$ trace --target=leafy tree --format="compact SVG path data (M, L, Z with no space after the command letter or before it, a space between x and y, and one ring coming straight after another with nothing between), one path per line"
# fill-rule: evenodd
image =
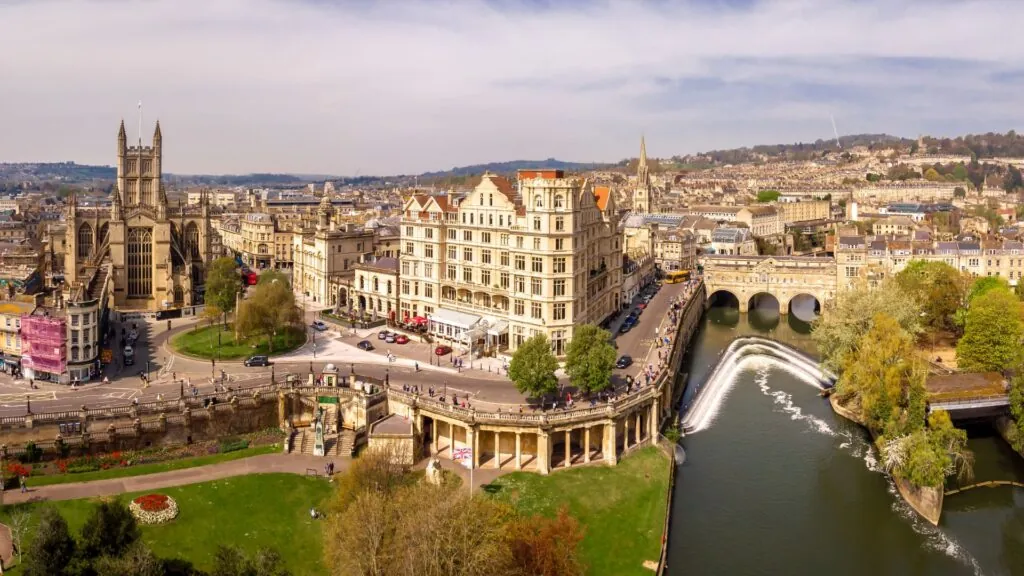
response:
M844 292L841 298L826 302L824 312L813 324L812 337L822 357L823 364L832 371L841 372L848 354L855 349L863 336L871 329L875 317L879 312L894 319L902 330L916 337L921 331L921 310L916 300L899 287L897 283L889 281L874 289L860 287Z
M253 556L248 556L235 547L231 547L220 545L215 553L214 558L214 565L210 576L290 576L290 572L284 568L280 556L276 551L266 548L260 548Z
M528 394L532 397L539 397L556 391L558 382L555 372L558 368L558 362L551 350L551 346L545 334L537 334L521 344L514 354L509 366L508 375L520 392Z
M23 566L24 576L54 576L66 573L65 569L71 564L75 554L75 542L68 528L66 521L55 508L47 507L40 512L40 520L33 539L29 545L27 553L27 558Z
M958 163L953 167L952 174L954 178L958 181L964 181L968 180L968 172L966 168L963 163ZM957 187L962 191L963 191L963 188Z
M241 303L236 319L236 329L242 336L263 335L267 337L270 351L273 352L273 337L282 329L293 328L302 324L302 314L296 305L294 294L286 281L282 282L272 280L258 284L252 296Z
M879 435L894 436L906 435L923 426L926 409L924 382L926 371L916 351L913 337L899 326L896 320L883 313L879 313L874 316L871 328L862 336L856 347L845 356L842 375L837 383L837 393L841 400L859 400L860 408L867 427Z
M757 193L757 202L762 203L767 203L777 201L781 194L779 191L771 190L762 190Z
M23 542L28 532L32 519L32 514L23 510L12 513L8 524L11 534L12 544L18 556L18 562L22 563L23 546Z
M958 186L954 188L954 197L959 198L965 198L966 196L966 191L964 187Z
M125 503L119 500L108 501L101 502L94 507L81 532L81 552L88 558L95 558L101 556L119 556L140 538L140 530L134 517Z
M213 261L209 266L205 283L205 303L213 305L223 313L226 322L226 315L235 309L237 295L242 288L241 276L236 269L236 263L232 258L222 257Z
M924 176L926 180L934 182L943 180L943 177L938 173L934 167L933 168L929 168L925 171Z
M284 283L285 285L290 287L290 283L288 277L280 271L271 269L272 270L266 270L260 274L257 285L277 282Z
M956 312L964 302L967 280L963 274L944 262L913 260L895 276L896 284L914 299L921 308L923 324L934 331L954 329Z
M603 390L610 385L616 358L616 349L610 344L611 333L592 324L578 325L574 330L573 337L568 347L565 368L570 377L572 384L580 390L591 392Z
M958 365L961 369L971 371L1000 371L1017 366L1022 359L1021 348L1021 339L1024 334L1021 318L1021 304L1015 295L1005 288L1001 287L991 289L974 298L968 310L964 335L957 344Z
M1003 188L1008 192L1013 192L1019 190L1024 189L1024 179L1019 169L1012 165L1009 165L1003 181Z
M1018 451L1024 451L1024 373L1018 372L1012 380L1009 394L1010 412L1016 426L1015 434L1012 443L1014 448Z
M1024 300L1024 282L1018 281L1017 285L1014 286L1014 292L1020 300Z

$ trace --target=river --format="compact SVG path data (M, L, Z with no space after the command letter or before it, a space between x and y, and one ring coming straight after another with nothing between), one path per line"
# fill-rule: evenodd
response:
M917 516L898 496L892 483L881 472L865 431L834 414L815 388L782 371L763 367L741 373L710 427L683 439L687 460L678 470L672 513L667 574L675 576L818 575L842 576L929 575L1024 575L1024 490L1011 488L982 488L946 498L941 524L936 528ZM684 370L691 374L691 383L703 381L721 353L735 337L746 334L767 335L810 352L809 325L792 317L779 318L775 311L754 310L746 316L731 308L713 307L708 311L692 345ZM976 479L1024 479L1024 461L986 426L970 429L970 447L976 454Z

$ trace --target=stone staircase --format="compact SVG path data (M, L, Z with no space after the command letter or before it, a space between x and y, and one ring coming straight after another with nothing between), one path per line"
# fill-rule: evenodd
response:
M340 434L333 434L325 435L324 441L325 445L325 457L351 457L355 446L355 433L350 430L342 430ZM295 440L292 449L292 453L299 453L305 455L313 455L315 443L315 433L312 427L302 428Z

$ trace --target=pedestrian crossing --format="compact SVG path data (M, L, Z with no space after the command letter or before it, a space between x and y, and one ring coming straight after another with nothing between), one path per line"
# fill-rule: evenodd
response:
M7 402L16 402L23 401L27 398L31 400L56 400L57 396L55 392L31 392L27 393L14 393L0 394L0 403Z

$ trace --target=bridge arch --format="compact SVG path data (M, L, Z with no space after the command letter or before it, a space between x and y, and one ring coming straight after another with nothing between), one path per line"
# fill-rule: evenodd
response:
M810 323L820 316L822 309L822 303L818 296L810 293L801 293L793 296L786 302L784 312L804 322Z
M721 289L710 293L707 298L707 307L730 307L742 311L745 302L739 298L736 294L729 290L725 289Z
M742 311L765 310L763 311L781 313L783 309L782 304L779 299L775 294L768 292L758 292L747 298L747 309Z

